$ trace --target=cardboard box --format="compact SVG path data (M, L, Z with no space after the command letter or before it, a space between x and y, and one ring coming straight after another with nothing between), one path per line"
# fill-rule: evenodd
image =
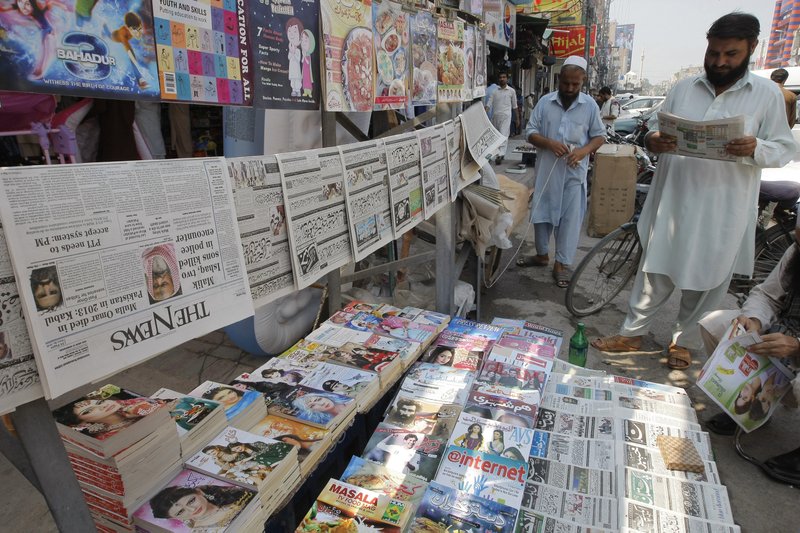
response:
M597 152L595 156L592 180L587 233L590 237L603 237L630 219L634 213L636 192L637 162L635 156L635 147L631 145L604 144Z

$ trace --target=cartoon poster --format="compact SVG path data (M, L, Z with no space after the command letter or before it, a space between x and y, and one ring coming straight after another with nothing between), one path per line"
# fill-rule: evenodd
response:
M246 6L244 0L166 0L154 0L155 34L159 82L162 99L230 105L252 105L252 61L250 57L249 34L244 13ZM237 15L237 6L241 13Z
M321 42L317 42L319 31L319 0L265 0L249 2L249 26L252 36L252 44L254 79L254 106L261 108L315 110L319 108L321 82L319 72Z
M483 97L485 95L486 87L487 54L486 35L485 31L476 27L475 71L474 75L473 98Z
M377 69L375 77L375 110L404 109L408 101L409 19L410 15L403 12L401 4L388 0L375 0L372 7L374 44Z
M475 67L476 29L474 25L466 25L464 35L465 65L465 75L464 100L471 100L472 98L474 81Z
M153 33L153 19L149 0L124 2L101 2L95 0L4 0L0 5L0 89L15 91L62 94L119 99L155 100L159 97Z
M437 96L437 60L436 33L437 29L432 14L421 10L413 16L413 23L411 29L411 46L413 70L412 75L412 105L435 105Z
M459 102L463 100L463 93L465 82L464 22L459 20L448 20L441 18L437 22L438 34L438 102Z
M373 43L371 0L321 0L322 28L325 61L324 92L323 98L325 110L334 112L343 111L373 111L373 78L374 74Z

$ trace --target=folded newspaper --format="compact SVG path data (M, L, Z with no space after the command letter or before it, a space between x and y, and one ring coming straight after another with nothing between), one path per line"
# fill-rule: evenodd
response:
M786 368L778 359L761 356L749 351L748 347L762 341L757 333L745 333L740 325L735 332L733 323L726 332L723 338L702 369L697 385L738 424L745 432L749 432L765 424L776 408L782 398L791 388L791 381L794 377L793 372Z
M667 134L677 139L677 149L674 153L679 155L709 159L728 161L738 161L740 157L729 154L724 147L731 141L744 136L745 117L741 115L723 119L704 121L693 121L665 112L658 112L659 131L663 134Z

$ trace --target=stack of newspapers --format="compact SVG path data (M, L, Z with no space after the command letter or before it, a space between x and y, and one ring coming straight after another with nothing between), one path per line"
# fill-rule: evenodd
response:
M157 487L175 474L181 466L181 443L166 402L151 399L109 384L53 411L54 416L71 464L97 528L104 531L134 531L132 513Z

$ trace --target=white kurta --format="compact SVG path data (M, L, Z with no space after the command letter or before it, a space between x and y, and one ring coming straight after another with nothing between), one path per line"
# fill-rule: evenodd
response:
M758 137L754 157L743 158L741 163L714 161L661 153L653 181L638 224L638 231L645 251L642 264L643 271L668 275L677 288L704 291L719 286L731 272L752 275L754 256L754 237L761 168L782 166L790 161L796 147L785 118L782 96L775 83L748 73L718 97L704 74L678 82L666 99L662 110L692 120L711 120L742 115L746 117L745 134Z
M505 156L507 148L507 139L510 133L512 114L517 108L517 102L515 90L507 86L504 88L499 88L493 92L489 100L488 106L491 114L491 121L494 126L500 133L506 137L506 141L499 147L498 152L500 156Z

